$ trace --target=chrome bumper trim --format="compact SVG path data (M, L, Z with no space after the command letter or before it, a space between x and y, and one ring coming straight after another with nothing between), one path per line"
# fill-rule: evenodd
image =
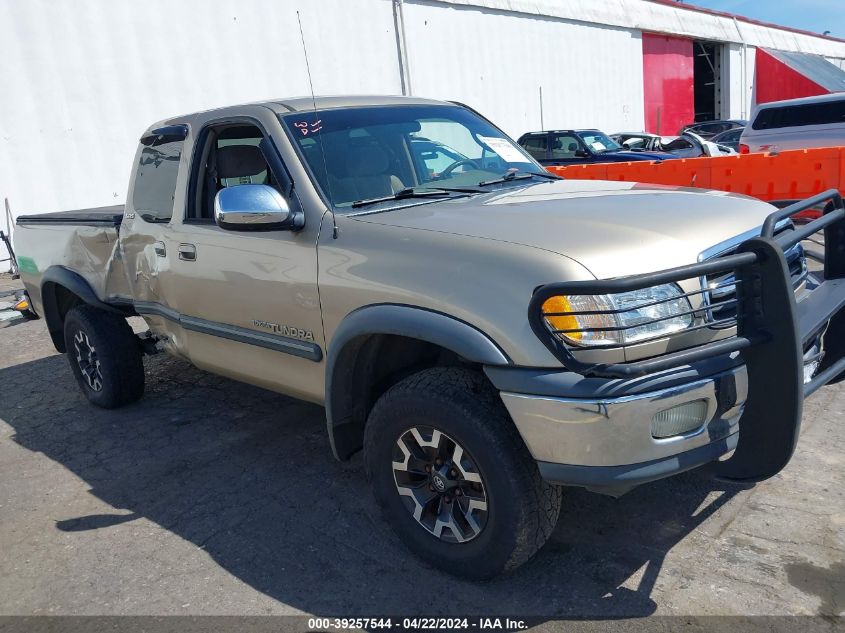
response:
M573 399L502 392L501 397L533 457L538 461L562 464L590 466L615 466L641 463L679 454L724 438L736 432L748 392L747 374L744 365L712 377L666 389L638 395L604 399ZM655 413L699 398L708 402L706 421L703 426L689 434L662 439L651 437L651 420Z

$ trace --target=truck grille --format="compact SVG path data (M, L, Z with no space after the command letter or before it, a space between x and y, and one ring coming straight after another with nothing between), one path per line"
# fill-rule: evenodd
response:
M712 322L723 321L718 325L713 326L719 328L732 327L735 323L737 306L736 301L736 286L734 273L706 276L701 279L702 287L711 289L702 295L705 307L709 308L706 313L706 320ZM808 271L805 253L803 248L799 242L785 252L785 256L793 284L793 288L797 290L807 277ZM734 254L736 247L718 253L712 257L719 257ZM777 229L775 236L786 230L792 230L793 226L789 223ZM723 322L728 319L734 322Z

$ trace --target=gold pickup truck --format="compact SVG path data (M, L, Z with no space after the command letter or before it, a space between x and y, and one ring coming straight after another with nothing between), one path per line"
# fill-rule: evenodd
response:
M398 96L274 100L176 117L153 125L140 138L125 206L20 217L16 234L17 261L34 311L43 316L57 350L66 353L82 392L97 407L119 407L140 398L144 389L143 355L163 350L211 372L325 405L329 441L339 460L363 449L366 470L384 517L414 552L450 573L483 579L517 567L539 550L556 524L565 484L618 495L640 484L698 467L734 481L760 481L784 468L797 444L803 399L845 370L845 212L839 193L829 192L782 210L747 197L719 192L615 182L566 181L548 173L489 120L459 104ZM808 225L795 225L791 215L826 202L825 215ZM805 251L801 241L823 230L827 252ZM150 331L136 337L125 318L141 315ZM823 270L810 270L808 256L823 262Z

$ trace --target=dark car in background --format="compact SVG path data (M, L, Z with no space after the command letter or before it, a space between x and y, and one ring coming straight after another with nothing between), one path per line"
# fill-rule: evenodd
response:
M593 129L575 129L534 132L523 134L517 143L541 164L553 166L573 164L642 161L659 161L677 158L674 154L658 151L636 151L628 150L599 130Z
M712 142L729 147L735 151L739 152L739 144L740 138L745 128L743 127L737 127L718 134L710 139Z
M679 130L678 134L681 135L687 131L692 132L707 140L721 133L737 128L742 129L747 125L748 121L740 119L733 119L729 120L716 120L693 123L685 126Z

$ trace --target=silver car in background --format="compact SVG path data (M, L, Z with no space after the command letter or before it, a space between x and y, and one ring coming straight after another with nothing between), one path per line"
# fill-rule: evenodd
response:
M845 92L762 104L755 107L750 124L746 127L740 139L740 153L776 151L824 147L845 146Z
M612 134L610 138L629 150L636 151L657 151L670 153L679 158L691 158L737 154L736 149L730 146L705 139L692 132L686 131L680 136L663 136L642 132L625 132Z

